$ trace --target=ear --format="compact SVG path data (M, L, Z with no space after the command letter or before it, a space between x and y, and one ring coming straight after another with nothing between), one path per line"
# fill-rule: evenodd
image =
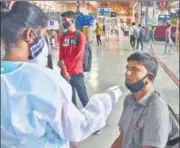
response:
M152 82L154 77L154 75L152 74L148 74L146 81L146 83Z
M71 20L71 25L74 24L74 20Z
M26 30L24 34L24 35L26 42L30 44L31 43L34 41L35 37L34 33L32 28L30 28Z

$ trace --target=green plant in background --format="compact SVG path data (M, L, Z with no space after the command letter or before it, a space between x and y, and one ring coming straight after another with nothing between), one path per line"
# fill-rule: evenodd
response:
M170 24L175 25L176 25L177 21L177 19L175 18L171 18L170 20Z
M148 26L151 26L149 27L154 26L158 24L158 20L154 18L150 18L148 24Z

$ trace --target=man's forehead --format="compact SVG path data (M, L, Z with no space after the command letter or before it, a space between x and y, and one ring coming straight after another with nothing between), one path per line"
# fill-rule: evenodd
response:
M66 17L62 17L62 20L65 21L72 20L70 18Z
M146 69L143 63L141 62L136 61L132 60L133 61L129 61L127 65L129 67L143 68L145 68Z

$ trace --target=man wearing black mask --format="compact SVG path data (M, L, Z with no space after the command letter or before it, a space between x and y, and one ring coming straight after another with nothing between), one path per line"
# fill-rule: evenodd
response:
M147 53L140 53L138 52L131 55L127 60L128 63L126 67L125 80L125 86L129 89L131 93L127 95L124 101L124 106L120 121L119 123L120 135L113 144L111 148L155 148L153 147L160 148L164 148L168 140L169 134L170 121L170 117L168 109L168 105L166 103L154 89L153 87L153 83L156 77L158 69L158 63L156 59Z
M61 15L64 29L67 30L61 37L60 42L60 52L58 65L61 69L61 73L64 78L71 84L73 91L73 95L72 99L73 103L77 106L76 97L76 90L83 106L85 107L88 102L88 97L86 88L84 80L83 67L83 58L84 56L86 39L84 34L81 32L76 30L75 23L75 13L71 11L67 11L69 12L65 12Z

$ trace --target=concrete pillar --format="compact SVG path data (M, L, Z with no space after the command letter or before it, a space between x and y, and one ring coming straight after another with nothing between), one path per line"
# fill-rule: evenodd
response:
M180 21L178 17L176 27L176 42L177 40L176 47L177 51L179 52L179 41L180 43L179 38L179 26L180 28L179 24L180 26Z
M141 15L142 7L141 9L142 5L143 4L139 3L138 8L138 23L141 24Z
M78 0L77 3L76 12L79 13L80 11L80 2Z
M131 23L134 22L135 22L135 11L133 7L132 19L131 17Z
M153 17L155 17L156 9L157 5L155 1L153 5Z
M144 26L146 25L146 8L143 4L142 6L141 19L141 25Z
M150 6L148 9L148 24L151 24L154 18L154 12L153 8L154 10L153 6Z
M145 25L147 28L148 25L148 21L149 13L148 9L149 11L149 7L146 5L145 18Z

